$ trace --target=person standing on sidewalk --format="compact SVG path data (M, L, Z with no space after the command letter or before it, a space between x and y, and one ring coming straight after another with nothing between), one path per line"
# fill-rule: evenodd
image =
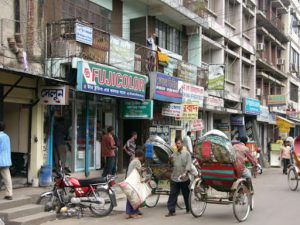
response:
M4 182L6 190L6 194L4 198L4 199L8 200L12 200L13 198L13 193L11 176L9 168L12 164L11 159L11 152L10 139L8 135L4 132L5 128L5 124L1 121L0 122L0 173Z
M184 145L191 154L192 156L193 154L193 146L191 136L191 131L188 131L186 136L183 141Z
M187 175L187 174L191 169L191 163L192 163L190 154L183 146L183 142L181 138L176 138L175 141L177 152L173 153L170 159L173 165L173 170L171 176L170 189L170 193L167 205L169 213L165 217L175 216L176 207L178 196L181 190L182 195L183 195L186 208L186 212L188 213L190 209L189 208L189 187L190 181Z
M103 152L103 156L105 157L105 163L103 171L102 177L106 177L108 175L112 175L115 163L115 154L116 144L114 140L113 133L114 130L112 126L111 126L107 128L107 133L102 137L101 148Z
M283 144L280 151L280 157L283 163L283 174L287 174L287 170L289 163L290 165L291 153L291 146L290 148L291 143L289 141L285 140L283 143Z
M133 131L131 135L131 137L126 143L123 148L126 153L129 157L130 158L129 160L130 162L133 158L134 160L136 148L137 132Z

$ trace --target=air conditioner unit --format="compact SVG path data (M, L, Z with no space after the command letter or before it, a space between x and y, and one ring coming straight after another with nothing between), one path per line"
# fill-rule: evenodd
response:
M261 96L261 89L259 88L256 89L256 94L257 96Z
M284 65L285 63L285 59L280 58L278 59L277 60L277 65Z
M258 43L257 45L257 49L255 50L260 51L264 50L264 43Z

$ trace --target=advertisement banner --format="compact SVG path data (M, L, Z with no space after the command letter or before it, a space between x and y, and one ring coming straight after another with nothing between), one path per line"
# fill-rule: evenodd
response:
M148 82L148 78L145 76L130 72L124 72L116 69L112 67L100 64L85 62L87 61L79 61L77 69L77 90L80 91L93 93L119 97L132 99L139 100L145 100L145 93L146 83Z
M112 35L110 35L110 44L109 63L112 65L121 69L122 69L130 71L134 71L135 55L135 43L128 41L116 36Z
M191 64L186 63L182 61L180 61L180 62L177 69L177 77L181 78L184 81L193 84L197 84L197 67Z
M223 65L219 65L221 64L215 65L211 64L213 65L209 65L208 76L208 90L224 90L225 80L225 70L224 72L225 66Z
M65 86L41 86L39 89L39 96L41 104L46 105L68 105L69 103L69 86L67 85L63 85Z
M182 105L180 104L166 104L162 109L162 114L163 116L176 117L181 117L182 115Z
M244 126L245 124L245 120L243 115L232 115L230 119L230 121L231 125L236 126Z
M199 107L197 103L193 102L188 102L190 103L184 103L182 106L182 116L178 118L175 119L179 120L194 120L198 119L198 111Z
M186 83L183 82L182 91L183 102L197 102L200 107L203 107L204 93L204 88L199 86L194 85Z
M287 96L285 95L268 95L268 97L267 102L268 106L282 106L287 104Z
M203 130L203 123L202 119L196 119L198 120L191 121L191 132L195 132Z
M245 114L254 115L259 115L260 113L260 101L256 99L248 98L244 98L243 101L243 110Z
M123 101L122 104L122 118L125 119L148 119L152 120L153 118L153 100L146 100L144 101Z
M76 23L75 26L75 37L76 41L89 45L92 45L93 43L93 28L79 23Z
M178 78L167 75L157 72L150 74L150 95L152 99L169 102L178 103L182 103L182 81Z

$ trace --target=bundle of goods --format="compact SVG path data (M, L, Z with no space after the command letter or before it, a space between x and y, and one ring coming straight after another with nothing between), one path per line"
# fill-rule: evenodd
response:
M196 155L196 156L202 163L205 162L209 162L230 163L234 163L235 161L235 153L232 145L230 141L223 132L217 130L213 130L207 133L197 141L195 149Z

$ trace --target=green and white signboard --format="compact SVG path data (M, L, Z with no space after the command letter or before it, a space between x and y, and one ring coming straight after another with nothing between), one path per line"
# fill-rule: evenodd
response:
M209 65L208 82L208 90L224 90L225 80L224 65L218 64L214 65Z
M136 101L132 101L128 100L129 101L122 101L122 118L125 119L147 119L152 120L153 118L153 100Z

